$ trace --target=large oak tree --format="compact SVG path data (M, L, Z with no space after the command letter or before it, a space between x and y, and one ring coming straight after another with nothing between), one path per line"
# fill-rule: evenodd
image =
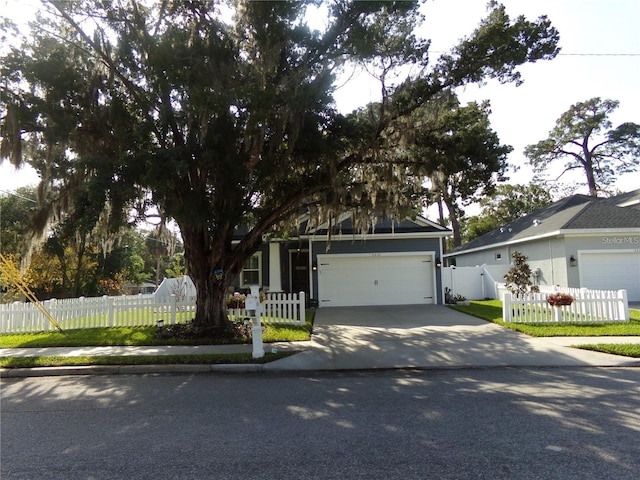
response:
M49 1L49 15L36 20L31 36L0 60L3 78L2 158L33 164L42 174L43 218L55 218L57 205L83 212L83 218L97 220L106 204L115 227L133 207L141 215L151 205L178 224L183 238L187 268L198 290L196 324L204 328L225 326L224 293L247 259L261 245L264 235L306 210L317 222L349 207L363 214L382 207L396 212L413 207L423 191L421 160L407 154L416 110L442 90L494 78L504 82L521 82L518 65L556 56L558 34L545 17L530 21L522 17L511 19L500 5L491 2L487 18L451 52L431 61L427 42L414 34L420 19L419 2L365 2L338 0L325 4L326 28L314 31L307 26L306 15L318 2L216 1L206 0L141 2ZM340 68L351 63L365 64L381 81L382 101L369 107L368 114L339 115L332 96ZM240 243L232 243L233 231L243 223L250 228ZM79 189L87 193L79 200L72 194Z

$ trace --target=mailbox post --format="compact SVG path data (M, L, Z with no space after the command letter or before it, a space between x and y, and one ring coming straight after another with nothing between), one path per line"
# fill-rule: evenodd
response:
M251 293L245 297L245 309L248 311L254 310L252 333L252 343L253 347L252 358L260 358L264 357L265 353L262 338L262 327L260 321L261 306L259 292L259 286L250 286Z

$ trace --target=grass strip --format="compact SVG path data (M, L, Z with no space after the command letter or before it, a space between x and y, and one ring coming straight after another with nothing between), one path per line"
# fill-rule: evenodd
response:
M487 300L485 301L471 301L469 305L455 305L450 307L459 311L535 337L560 336L640 336L640 310L630 309L630 321L623 323L601 324L535 324L505 323L502 318L502 302L498 300Z
M640 358L640 344L588 344L584 345L578 345L577 348L599 352L630 357L636 358Z
M137 327L110 327L66 330L62 332L54 331L31 333L7 334L0 335L0 348L35 348L58 347L104 346L148 346L171 345L206 345L219 344L218 340L210 338L191 339L187 338L157 338L157 326L139 326ZM310 339L313 322L314 311L307 311L306 325L268 324L264 326L263 335L263 342L268 343L294 341L306 341ZM250 343L252 339L246 339L244 343Z
M251 353L226 354L173 355L143 356L42 356L16 357L0 357L0 368L23 368L106 365L110 366L131 365L170 365L203 364L260 364L267 363L298 353L294 351L285 351L287 352L266 353L264 357L257 359L252 358Z

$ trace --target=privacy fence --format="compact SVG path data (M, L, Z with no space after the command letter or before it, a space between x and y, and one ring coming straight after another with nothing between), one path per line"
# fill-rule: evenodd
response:
M192 296L186 297L173 295L161 297L151 294L133 296L93 297L43 301L41 304L58 323L63 330L72 329L125 326L155 326L161 319L164 325L188 322L195 316L196 298ZM15 303L9 304L0 304L0 333L23 333L53 330L55 328L38 308L32 303ZM261 322L300 325L305 324L305 293L301 292L290 294L277 293L267 295L266 300L262 303ZM230 318L240 319L250 315L244 309L229 310Z
M629 320L629 312L627 294L626 290L612 291L565 288L541 287L541 293L530 293L517 296L507 292L503 296L503 318L505 322L522 323L607 323L624 322ZM553 306L549 304L548 297L551 293L569 293L574 299L571 305Z

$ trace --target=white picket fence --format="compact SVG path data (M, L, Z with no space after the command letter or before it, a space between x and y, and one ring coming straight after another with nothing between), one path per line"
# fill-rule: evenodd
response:
M261 323L276 323L281 324L304 325L306 320L305 312L306 308L306 296L304 291L297 293L267 293L265 301L261 305ZM229 309L229 315L236 318L243 318L251 316L246 310L242 309Z
M157 325L158 320L162 320L165 325L186 322L195 317L196 300L193 296L180 300L175 295L159 298L152 294L147 295L75 298L58 300L54 299L42 302L42 305L58 323L63 330L72 329L125 326L152 326ZM34 304L16 302L11 304L0 304L0 333L22 333L55 330L56 329ZM269 294L262 305L261 321L265 323L280 323L298 325L305 325L305 293L297 294ZM230 316L243 317L249 316L246 311L237 309L229 312Z
M503 318L505 322L522 323L612 323L630 321L627 294L626 290L611 291L549 287L541 287L541 292L515 296L508 292L503 294ZM555 307L548 304L547 295L558 292L567 293L575 298L571 305Z

